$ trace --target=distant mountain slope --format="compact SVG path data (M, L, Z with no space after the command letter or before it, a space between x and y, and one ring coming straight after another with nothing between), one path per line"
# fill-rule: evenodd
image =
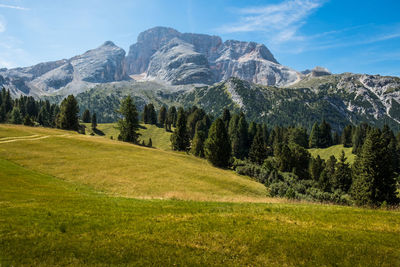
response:
M98 48L88 51L81 55L76 56L70 59L66 59L52 62L41 63L31 67L10 69L0 69L0 85L10 89L13 95L17 96L22 94L27 95L32 95L38 97L45 95L52 95L56 94L60 95L75 94L88 89L97 83L106 83L128 79L124 69L125 51L117 46L112 42L108 41Z
M199 86L189 85L178 87L170 87L153 82L124 82L124 87L117 83L112 88L107 84L99 85L89 91L76 95L82 110L87 108L96 111L100 122L111 122L117 119L115 111L118 107L120 100L125 96L130 94L134 97L140 111L146 103L154 103L157 109L162 106L181 105L187 107L194 105L204 108L207 112L215 116L220 116L224 108L228 108L233 112L239 112L243 111L250 120L266 123L270 126L277 125L301 125L310 129L314 122L326 119L336 131L342 130L345 125L366 122L378 126L389 125L396 131L400 129L398 121L400 114L400 79L395 77L370 76L351 74L342 74L309 78L288 88L282 88L258 85L235 78L210 86ZM381 84L383 89L375 88L374 83ZM362 83L370 84L366 86Z

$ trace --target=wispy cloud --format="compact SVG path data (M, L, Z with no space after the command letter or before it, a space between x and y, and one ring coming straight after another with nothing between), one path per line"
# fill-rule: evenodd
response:
M20 10L29 10L29 9L24 7L11 5L1 4L0 3L0 8L6 8Z
M260 7L243 8L238 10L239 18L238 22L232 24L224 25L216 30L222 33L251 32L258 31L268 33L271 37L271 41L275 43L280 43L288 41L299 40L305 38L297 34L299 30L305 23L307 19L312 13L323 5L327 1L323 0L287 0L278 4L273 4Z
M0 15L0 33L5 32L6 28L6 26L4 20L3 21Z

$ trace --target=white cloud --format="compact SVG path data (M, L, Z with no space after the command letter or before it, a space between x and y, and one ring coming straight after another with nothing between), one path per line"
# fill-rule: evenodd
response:
M6 30L6 21L4 17L0 15L0 33L5 32Z
M11 5L0 4L0 8L7 8L11 9L24 10L30 10L27 8L19 6L15 6Z
M304 37L298 35L297 33L301 26L305 24L308 16L317 9L322 6L325 1L323 0L287 0L281 3L269 5L261 7L256 7L239 9L238 12L240 15L239 21L235 23L222 26L217 30L222 33L251 32L261 31L269 34L272 42L276 43L280 43L295 40L302 40Z

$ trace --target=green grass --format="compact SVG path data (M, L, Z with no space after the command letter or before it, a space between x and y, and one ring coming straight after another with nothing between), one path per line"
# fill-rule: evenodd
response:
M347 156L347 162L351 163L350 164L354 163L354 162L356 155L352 154L352 150L351 146L350 148L343 147L343 145L337 145L322 149L310 149L308 150L311 154L313 157L317 157L318 154L322 159L328 160L331 155L335 156L336 159L339 159L343 150L345 153L346 158Z
M171 150L171 145L170 140L171 132L166 132L164 128L161 128L154 125L146 124L141 124L141 128L139 130L140 135L141 133L140 139L139 137L140 142L145 141L146 146L150 137L152 139L153 147L165 150ZM91 128L91 123L83 123L86 127L86 134L89 135L93 133L96 135L103 136L108 138L112 137L113 139L117 139L120 131L116 129L117 123L102 123L97 126L98 131L93 132Z
M282 200L264 198L262 186L228 171L213 168L203 161L183 154L139 147L110 140L105 138L79 135L74 133L48 129L5 125L0 125L0 133L9 132L33 133L49 137L38 140L21 140L0 144L0 266L75 265L126 265L141 266L145 265L170 266L176 265L279 266L400 266L400 220L399 211L374 210L340 206L303 203L289 203ZM161 189L157 187L157 182L163 184L164 192L169 190L158 170L151 168L170 160L176 171L165 169L170 184L182 179L185 186L174 186L175 191L184 191L178 197L182 200L170 199L137 199L131 197L140 196L144 198L143 184L135 172L146 172L148 182L159 195ZM184 200L192 198L195 180L207 180L207 192L203 192L203 200L226 200L228 190L232 201L269 201L278 203L245 203ZM129 168L131 180L127 179L123 168ZM141 157L146 157L150 161L137 163ZM155 196L150 187L148 198ZM103 171L108 171L107 175L102 176ZM201 175L193 177L199 170Z

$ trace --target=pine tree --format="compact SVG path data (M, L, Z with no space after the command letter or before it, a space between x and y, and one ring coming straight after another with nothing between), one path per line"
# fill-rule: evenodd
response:
M119 139L126 142L138 143L138 139L140 135L138 132L139 128L138 113L135 105L130 95L122 101L118 112L122 115L122 119L118 120L118 128L120 132Z
M279 171L286 172L291 172L293 164L292 155L291 151L287 144L277 143L276 144L274 150L275 157L277 161L277 166Z
M34 123L29 115L26 115L24 119L23 125L24 124L26 126L34 126Z
M85 123L90 123L91 121L91 115L89 110L87 109L86 108L82 115L82 121Z
M332 145L332 139L331 128L330 124L323 120L319 127L320 140L319 141L319 147L324 148L328 147Z
M167 110L165 106L162 106L159 111L158 120L160 126L163 127L165 123L167 114Z
M309 139L309 148L319 148L320 146L320 138L321 134L320 132L320 128L317 122L315 122L312 128Z
M308 139L307 130L303 128L291 128L289 131L289 143L292 144L296 144L302 147L307 148L308 148Z
M60 113L57 122L57 127L62 129L78 131L79 127L78 116L79 109L77 101L73 95L70 95L62 101L60 109Z
M157 115L153 104L151 103L147 105L147 111L148 113L147 112L148 119L147 117L147 122L150 124L156 125L157 123Z
M22 124L23 120L22 121L22 116L18 107L19 106L14 106L14 107L11 113L11 123L16 124Z
M241 113L239 118L238 125L238 140L239 144L238 149L238 158L243 159L247 157L248 155L249 149L250 147L248 133L248 124L245 117L244 113Z
M347 125L344 129L341 136L341 145L342 143L344 147L352 147L352 133L353 129L351 125Z
M204 143L206 139L206 134L203 126L204 122L200 121L196 124L196 129L192 144L191 151L192 154L199 157L204 157Z
M142 120L144 124L148 124L149 122L148 108L147 103L144 107L144 109L142 115Z
M251 145L256 134L257 130L257 125L254 121L250 122L248 129L248 142L247 147L251 147Z
M231 147L226 129L224 123L219 117L211 126L208 137L205 142L204 149L205 155L208 160L214 165L220 167L228 167L230 159L231 151Z
M187 128L191 139L193 138L195 134L195 130L197 122L203 119L206 115L206 114L203 109L196 108L191 110L194 110L188 115L187 120Z
M262 165L264 161L267 157L267 151L265 143L263 137L262 130L260 127L257 131L252 143L249 153L249 157L251 161L257 164Z
M332 183L333 189L339 189L343 191L344 192L348 192L350 188L352 181L351 173L351 169L346 161L347 159L343 150L342 149L341 155L338 162L336 164L336 168L334 174L332 178Z
M178 113L178 117L175 130L171 136L171 142L172 148L173 150L184 151L188 150L190 146L190 141L189 137L190 137L186 127L187 121L185 112L183 108L179 108Z
M365 123L362 123L354 129L354 134L353 132L352 140L353 148L352 153L358 155L361 151L368 132L370 129L369 125Z
M230 120L231 119L231 115L229 109L225 108L224 107L223 116L222 114L222 119L226 128L227 129L228 129Z
M147 146L151 148L152 146L152 139L150 138L149 137L148 144Z
M333 141L332 145L336 145L340 144L340 138L339 134L335 131L333 135L333 140L331 141Z
M96 114L95 112L92 116L91 121L91 125L92 129L96 129L97 125L97 119Z
M392 204L396 203L398 200L396 196L395 177L392 167L391 154L387 147L379 129L371 129L368 133L360 153L353 166L353 184L351 189L353 197L357 205L378 205L385 201Z
M166 121L166 125L165 127L167 131L171 131L172 127L176 127L176 118L177 120L176 112L176 108L173 106L168 109Z
M310 162L309 169L310 178L315 181L319 181L319 179L323 170L325 169L325 162L323 159L322 160L318 154L316 158L312 158Z
M291 152L292 171L301 179L305 180L310 178L309 177L308 166L309 166L311 157L310 153L303 147L299 145L295 144L291 144L289 147Z

